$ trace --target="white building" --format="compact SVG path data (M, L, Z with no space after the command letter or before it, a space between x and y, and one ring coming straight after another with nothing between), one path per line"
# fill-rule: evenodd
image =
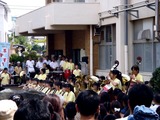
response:
M8 32L8 28L9 14L10 11L8 7L7 3L4 2L0 0L0 42L8 42L8 37L7 36Z
M68 56L73 56L73 59L76 61L80 60L81 50L85 50L85 54L89 59L89 66L90 74L106 75L109 70L114 63L114 60L119 60L120 64L118 68L120 70L124 73L129 73L132 65L136 63L136 59L138 56L142 57L142 63L140 66L140 71L144 76L145 80L149 80L152 72L155 68L160 66L160 44L155 38L154 28L155 22L155 0L52 0L46 0L46 6L24 15L18 18L16 24L16 35L44 35L47 37L48 51L48 55L61 53ZM100 36L93 36L97 34Z

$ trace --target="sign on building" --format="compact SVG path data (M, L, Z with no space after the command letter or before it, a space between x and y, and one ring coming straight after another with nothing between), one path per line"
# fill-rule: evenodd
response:
M8 68L9 60L9 53L10 43L8 43L0 42L0 68L3 69L6 67Z

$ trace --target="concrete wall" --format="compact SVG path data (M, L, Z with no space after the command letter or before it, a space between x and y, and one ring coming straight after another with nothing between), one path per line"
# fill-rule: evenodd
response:
M64 33L54 34L54 45L53 46L54 50L63 50L64 54L65 55L66 55L65 52L66 54L65 43L65 31Z
M8 30L8 26L7 22L4 17L5 14L4 7L0 6L0 42L8 42L7 36Z
M114 8L112 7L119 6L120 5L120 1L122 0L100 0L100 12L111 10Z
M94 24L98 24L99 19L98 21L99 4L97 3L51 3L51 4L24 15L18 18L16 22L16 34L25 32L34 33L35 28L36 29L42 28L54 30L57 29L51 26L58 25L85 25Z

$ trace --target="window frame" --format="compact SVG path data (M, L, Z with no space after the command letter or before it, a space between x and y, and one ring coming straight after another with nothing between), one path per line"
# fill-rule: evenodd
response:
M102 30L104 33L104 37L102 38L104 38L99 45L99 69L107 70L109 70L112 65L113 65L114 61L113 59L115 58L116 60L116 37L114 37L114 34L116 36L116 32L114 32L114 26L116 31L116 24L112 24L110 25L103 26ZM105 50L107 50L107 47L111 47L113 49L110 51L111 50L107 51L105 51L105 53L109 52L113 53L109 55L104 54L106 55L103 56L105 56L105 60L107 56L111 58L111 60L107 63L109 63L111 64L107 66L109 67L106 66L108 64L106 63L103 65L101 65L100 60L101 62L100 57L100 53L101 55L100 51L101 53L100 48L100 47L104 46L105 48ZM112 36L111 42L107 42L106 38L107 36L106 35L106 31L107 33L106 28L107 26L111 26L111 38ZM104 69L100 66L105 66L105 68L106 69ZM115 45L115 49L114 51L114 47ZM114 52L115 50L115 54Z

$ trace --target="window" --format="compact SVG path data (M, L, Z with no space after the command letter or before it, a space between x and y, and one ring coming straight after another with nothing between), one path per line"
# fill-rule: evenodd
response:
M112 25L108 25L103 28L102 29L101 33L103 33L101 34L105 36L103 38L101 35L101 43L99 47L99 66L101 70L104 70L112 68L110 67L115 63L113 63L116 59L116 39L115 41L116 37L116 25L114 24Z
M134 30L133 29L134 33L134 38L133 42L134 46L134 64L136 63L137 59L135 59L139 56L142 57L142 63L140 65L140 71L145 72L152 72L155 68L160 67L160 43L156 41L155 40L152 44L152 42L154 39L154 34L153 30L154 20L153 18L147 18L149 19L138 20L133 22ZM148 29L151 31L152 31L151 34L151 39L147 41L148 40L142 39L138 39L142 36L140 36L142 32L140 32L145 30Z
M134 44L134 63L136 63L137 59L138 56L142 57L142 63L138 66L140 66L140 70L146 72L151 72L152 70L152 43L137 43L139 44Z
M155 47L156 59L155 58L156 63L155 67L158 68L156 67L160 67L160 43L158 41L156 44L155 42Z
M85 2L85 0L75 0L75 2Z

